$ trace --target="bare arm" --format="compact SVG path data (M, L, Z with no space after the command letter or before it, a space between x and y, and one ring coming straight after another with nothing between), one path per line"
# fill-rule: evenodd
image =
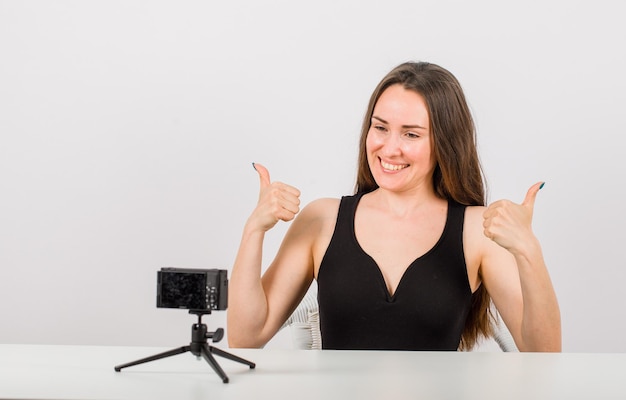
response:
M278 182L270 183L269 172L258 163L255 167L259 173L261 184L259 202L247 221L243 232L240 246L233 268L229 284L229 309L227 315L228 340L231 347L262 347L275 334L311 283L312 275L309 259L310 245L308 241L310 237L306 235L306 218L297 217L289 230L274 261L263 278L261 278L262 262L262 250L265 233L279 221L291 221L299 211L299 191L292 187Z
M481 265L481 276L486 287L504 321L514 337L516 344L521 351L561 351L561 324L559 306L543 256L540 244L532 231L531 224L535 198L541 186L539 182L530 188L523 203L518 204L505 200L498 201L489 206L484 213L484 234L487 239Z

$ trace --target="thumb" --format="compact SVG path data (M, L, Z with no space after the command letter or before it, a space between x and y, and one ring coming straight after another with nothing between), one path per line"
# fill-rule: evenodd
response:
M262 189L270 185L270 177L269 172L263 165L256 163L252 163L253 166L259 175L261 189Z
M522 204L524 206L530 207L532 210L534 207L534 205L537 194L538 193L540 189L542 189L545 184L545 182L537 182L537 183L530 187Z

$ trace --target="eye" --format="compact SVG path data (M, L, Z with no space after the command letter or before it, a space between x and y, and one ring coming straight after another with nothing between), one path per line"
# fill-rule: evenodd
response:
M417 133L413 132L408 132L407 131L406 136L411 139L416 139L420 137L421 136Z
M386 127L382 125L378 124L374 124L376 125L373 125L373 128L378 131L380 132L384 132L386 131Z

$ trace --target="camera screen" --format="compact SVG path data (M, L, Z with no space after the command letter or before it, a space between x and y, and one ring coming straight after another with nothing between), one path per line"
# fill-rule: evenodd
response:
M205 309L207 307L206 290L206 278L203 274L180 272L168 273L160 275L160 302L159 307L172 308Z

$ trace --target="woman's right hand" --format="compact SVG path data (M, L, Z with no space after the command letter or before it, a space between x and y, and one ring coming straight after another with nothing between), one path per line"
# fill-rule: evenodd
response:
M281 182L271 182L269 172L265 167L257 163L253 163L253 166L259 175L260 181L260 188L259 199L256 207L248 220L248 224L251 229L258 229L264 232L269 230L276 225L279 220L286 221L291 221L299 211L300 199L299 201L300 191L296 188Z

